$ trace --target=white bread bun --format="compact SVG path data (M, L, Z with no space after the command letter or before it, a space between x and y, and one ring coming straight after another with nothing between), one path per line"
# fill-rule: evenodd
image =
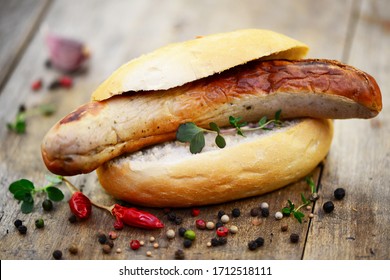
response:
M254 133L258 136L246 134L247 137L236 136L226 137L227 146L223 149L215 148L208 148L198 154L191 154L186 145L178 142L169 142L152 147L127 156L121 156L106 163L97 169L97 174L101 183L105 190L116 198L140 205L158 207L185 207L220 203L270 192L294 182L310 173L326 156L331 144L333 133L333 126L332 121L324 119L311 119L307 118L286 122L286 126L267 132L262 131ZM213 142L206 136L206 142Z
M183 42L173 43L130 61L119 68L93 92L92 99L100 101L121 93L131 91L163 90L183 85L183 84L212 75L259 58L266 60L273 59L301 59L307 54L308 48L305 44L281 34L269 30L253 29L245 29L232 32L214 34Z

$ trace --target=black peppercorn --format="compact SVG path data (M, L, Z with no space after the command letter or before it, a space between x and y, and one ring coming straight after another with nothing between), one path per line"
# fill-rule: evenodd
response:
M227 238L225 237L219 237L218 240L219 245L225 245L227 242Z
M177 216L174 221L175 224L178 225L182 224L183 219L182 218L182 217Z
M183 260L185 258L185 254L183 250L179 249L175 252L175 259L179 260Z
M181 226L178 230L179 236L184 237L185 231L186 233L186 228L182 227Z
M215 226L218 230L219 227L223 227L225 225L220 221L218 221L215 225Z
M218 246L219 244L220 246L219 240L216 238L212 238L211 241L211 245L214 247Z
M258 216L260 212L260 208L252 208L250 212L250 214L253 218L254 217Z
M58 250L55 250L52 255L53 255L54 259L58 260L62 258L62 251Z
M183 242L183 246L186 248L188 248L192 246L192 241L188 239L185 239Z
M252 251L257 249L258 247L257 243L255 242L257 241L250 241L248 244L248 246L249 250L253 250Z
M326 202L325 202L323 206L323 210L327 213L331 213L334 209L334 205L332 201L328 201Z
M14 224L16 228L17 228L23 224L24 223L20 220L18 219L14 221Z
M105 234L100 234L98 238L99 243L101 244L105 244L107 242L107 238Z
M174 222L176 218L176 213L174 212L169 212L167 215L168 220L172 222Z
M35 226L38 228L43 228L44 226L44 221L41 217L39 220L38 218L35 222Z
M342 188L337 188L334 192L334 197L338 200L340 200L344 198L345 196L345 190Z
M105 243L105 244L110 246L110 248L113 248L114 246L114 242L112 240L108 239L107 239Z
M18 227L18 230L20 234L26 234L27 232L27 227L23 225L22 225Z
M235 217L239 217L241 213L240 214L240 209L236 208L232 210L232 216Z
M220 210L218 213L218 219L221 219L222 216L226 214L225 213L223 210Z
M71 215L68 219L69 222L72 223L76 223L77 221L77 217L75 215Z
M47 199L45 199L42 204L43 209L46 211L51 211L53 208L53 204L51 200Z
M262 208L261 211L261 215L264 217L268 217L270 213L269 212L269 208Z
M260 237L258 237L255 241L258 247L260 247L264 245L264 238Z
M297 243L299 240L299 235L294 233L293 232L290 236L290 241L293 243Z

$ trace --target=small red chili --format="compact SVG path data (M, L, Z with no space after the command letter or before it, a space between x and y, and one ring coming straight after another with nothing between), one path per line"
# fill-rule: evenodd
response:
M91 201L83 193L79 192L74 192L70 200L69 199L69 204L71 211L74 215L80 219L85 219L89 217L91 213L92 209Z
M117 204L116 203L110 212L116 217L116 221L114 226L117 230L121 225L123 228L123 224L140 228L149 229L156 229L164 227L163 223L155 216L150 213L134 208L127 208Z
M226 227L222 226L223 227L218 227L216 231L216 232L219 237L223 237L227 236L229 231Z
M141 246L139 241L137 240L131 240L130 242L130 246L132 250L138 250L140 247Z

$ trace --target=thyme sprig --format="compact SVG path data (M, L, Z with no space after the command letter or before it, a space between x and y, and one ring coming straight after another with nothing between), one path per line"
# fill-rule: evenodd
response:
M224 148L226 145L226 141L222 135L220 127L216 123L212 122L209 123L209 129L198 127L194 122L188 122L180 125L176 134L176 139L181 142L190 144L190 152L194 154L201 152L205 145L205 140L204 133L216 133L215 144L220 148ZM272 129L271 125L276 126L281 126L282 122L280 119L281 114L281 110L278 110L275 114L274 119L268 120L266 116L262 117L258 122L256 127L247 127L248 123L242 121L242 117L238 117L230 116L229 121L230 125L234 127L238 135L245 137L244 132L248 131L261 130L270 130Z
M308 199L303 195L305 194L301 193L301 202L302 202L297 208L295 205L289 198L287 201L288 205L286 207L282 208L282 213L285 215L290 216L292 213L294 217L299 223L302 223L302 219L303 219L305 215L300 211L301 208L309 205L309 204L314 201L311 199L313 196L317 196L315 183L314 182L312 177L310 176L306 176L305 180L308 185L309 185L311 193L310 195L310 199Z

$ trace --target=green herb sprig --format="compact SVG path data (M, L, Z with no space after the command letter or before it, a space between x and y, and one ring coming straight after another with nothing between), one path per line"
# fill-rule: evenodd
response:
M194 122L188 122L180 125L176 134L176 138L179 142L186 143L190 143L190 152L194 154L201 152L205 145L205 141L204 132L213 133L217 134L215 140L216 145L220 148L224 148L226 146L226 142L223 136L222 136L220 127L214 122L209 123L209 129L198 127ZM259 126L253 127L245 127L249 123L245 122L242 122L242 117L229 116L229 123L236 129L236 133L241 136L245 137L244 131L250 131L262 129L263 130L271 130L270 125L281 126L282 122L280 119L281 114L281 110L278 110L275 114L274 119L268 121L266 116L262 117L257 124Z
M38 193L46 193L49 199L53 201L60 201L64 199L64 195L60 189L55 186L61 184L63 180L63 176L46 176L46 179L50 182L45 186L40 188L36 188L34 184L30 181L26 179L21 179L10 184L9 191L13 194L15 199L22 203L21 208L22 213L28 214L32 212L34 207L34 195Z
M289 216L293 213L294 218L300 223L302 223L302 219L303 219L305 215L300 211L301 208L306 206L308 205L315 200L311 199L314 197L318 197L316 190L316 186L311 176L306 176L305 179L306 183L309 185L311 193L310 199L306 198L302 192L301 194L301 198L302 204L297 207L295 207L295 205L291 200L287 200L288 206L282 208L282 213Z
M42 104L36 108L26 111L26 110L23 105L20 107L18 112L13 122L11 122L7 123L7 127L9 130L14 132L18 134L23 134L26 132L27 122L27 118L34 115L40 114L45 116L49 116L55 112L55 107L51 104Z

